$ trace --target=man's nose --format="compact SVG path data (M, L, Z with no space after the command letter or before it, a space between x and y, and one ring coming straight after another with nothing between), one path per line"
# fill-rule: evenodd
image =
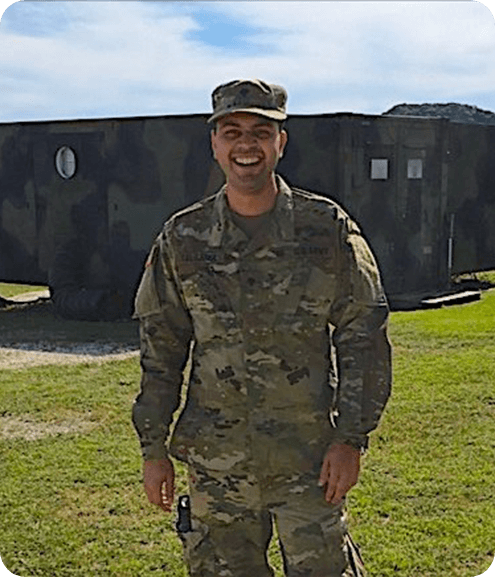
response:
M253 132L249 131L244 131L241 136L239 140L240 143L250 145L257 142Z

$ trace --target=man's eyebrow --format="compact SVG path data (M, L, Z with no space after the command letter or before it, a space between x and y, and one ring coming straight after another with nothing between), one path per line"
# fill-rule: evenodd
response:
M254 127L271 127L274 125L269 121L263 121L254 125Z
M219 123L219 127L222 128L226 126L233 126L238 127L241 125L235 121L231 120L233 121L225 121L221 123Z

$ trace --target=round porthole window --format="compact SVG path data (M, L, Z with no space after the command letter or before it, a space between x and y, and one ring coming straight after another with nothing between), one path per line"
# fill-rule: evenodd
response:
M63 178L66 179L73 177L76 171L76 157L75 153L69 146L64 146L59 148L56 154L55 159L55 163L58 174Z

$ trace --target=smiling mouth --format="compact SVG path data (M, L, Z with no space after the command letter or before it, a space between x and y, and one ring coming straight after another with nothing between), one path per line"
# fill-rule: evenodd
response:
M253 166L261 162L261 159L258 157L234 157L233 160L236 164L243 166Z

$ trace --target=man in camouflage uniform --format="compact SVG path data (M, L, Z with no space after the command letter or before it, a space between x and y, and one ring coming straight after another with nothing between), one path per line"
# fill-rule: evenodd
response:
M174 494L174 469L168 453L188 464L192 523L181 535L191 577L269 577L274 575L265 555L274 522L278 531L285 573L289 577L335 577L364 575L361 558L348 533L343 509L345 493L357 482L360 457L367 444L368 434L376 427L390 392L390 349L386 335L387 307L376 263L357 226L336 203L324 197L290 187L274 171L288 138L281 124L285 117L286 92L283 88L257 81L233 81L214 90L211 140L214 155L226 176L226 184L216 195L171 216L152 248L136 298L136 314L140 321L142 382L132 413L144 456L144 482L149 501L170 512ZM192 357L187 399L167 449L166 445L174 412L179 408L184 366Z

